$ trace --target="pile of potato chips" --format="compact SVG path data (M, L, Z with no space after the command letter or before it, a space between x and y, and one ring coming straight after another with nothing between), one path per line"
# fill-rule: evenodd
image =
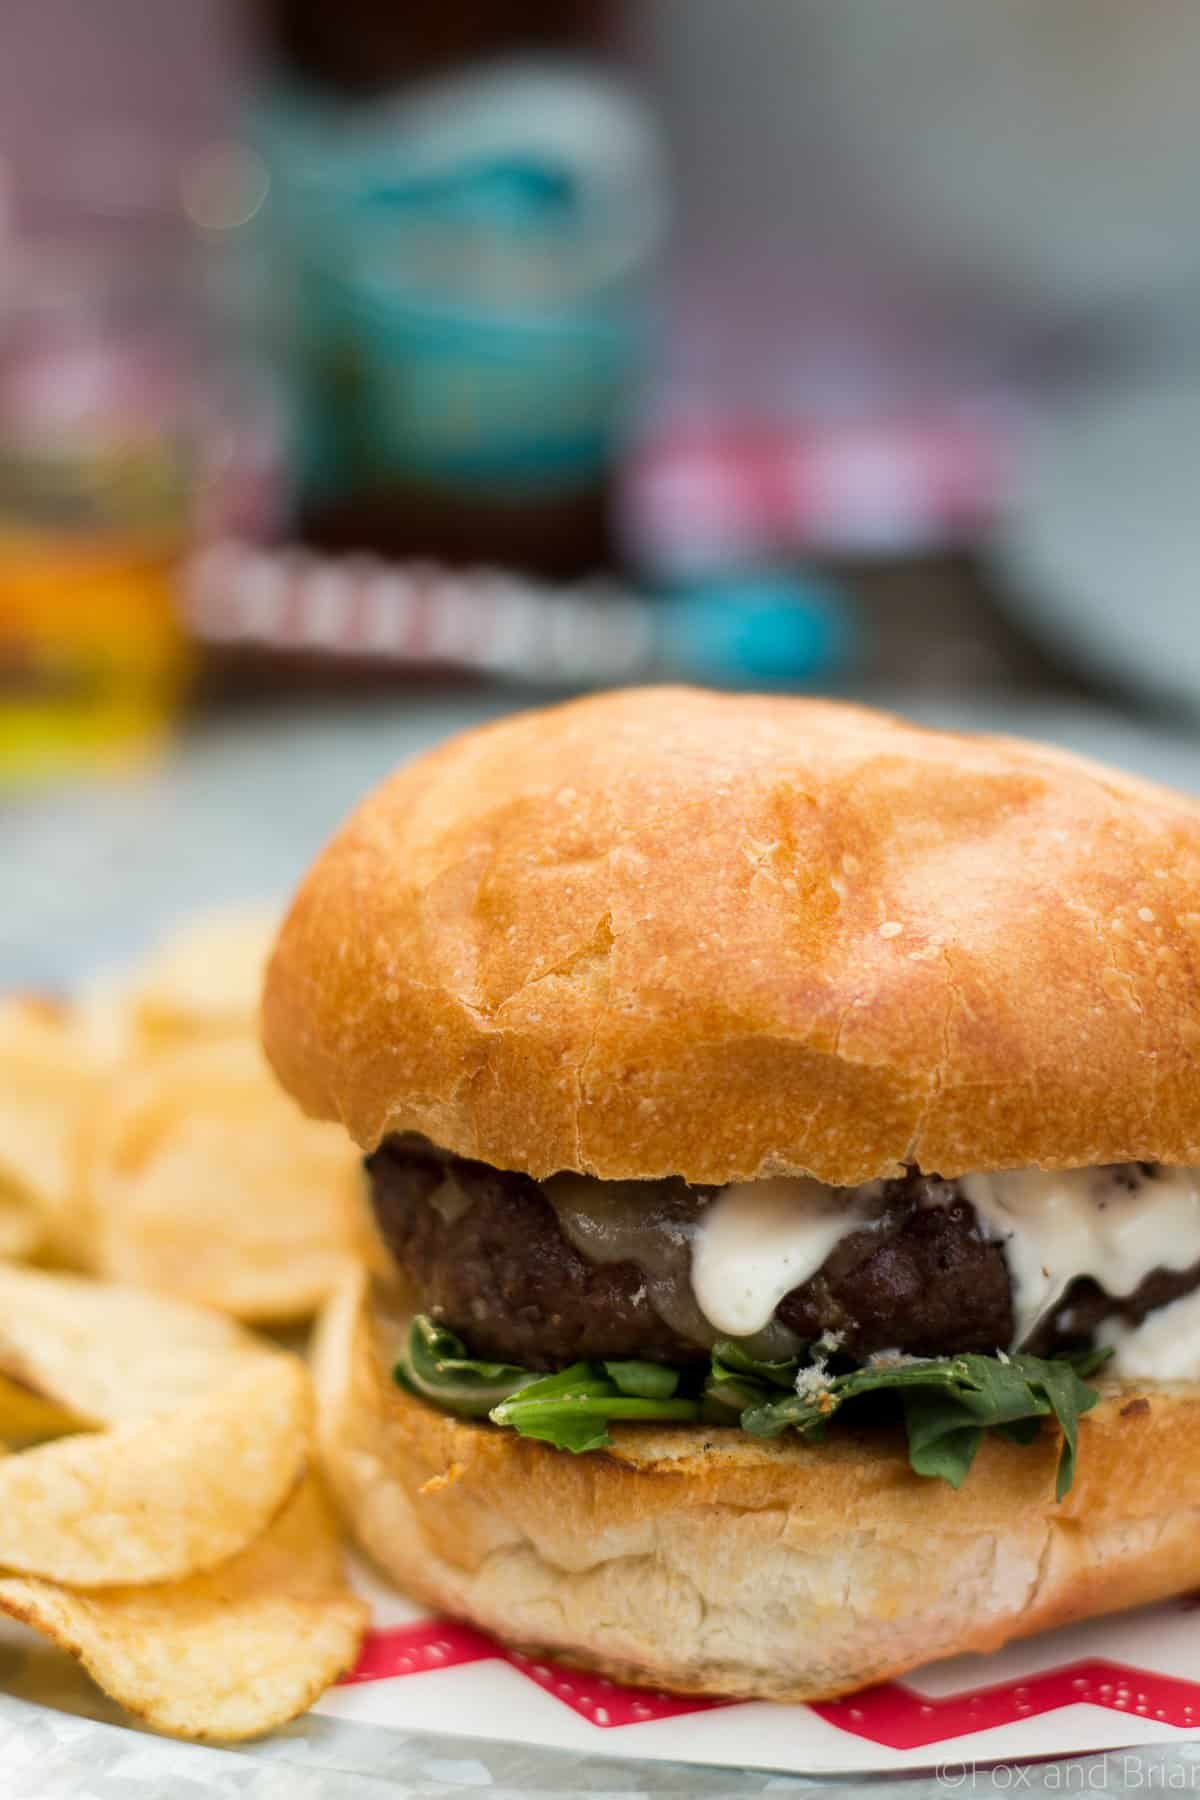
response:
M190 1738L226 1741L257 1735L299 1714L353 1662L366 1624L366 1607L347 1585L335 1523L312 1466L312 1397L305 1364L220 1315L146 1293L59 1273L2 1266L0 1273L0 1582L0 1609L75 1655L104 1690L155 1729Z
M107 1692L157 1730L220 1742L256 1735L300 1713L355 1659L367 1612L346 1582L337 1530L313 1463L312 1394L305 1363L235 1321L275 1325L309 1318L350 1267L372 1259L359 1155L339 1127L307 1121L275 1085L257 1046L257 996L275 918L258 908L199 921L177 934L129 974L101 979L68 1002L21 996L0 1001L0 1609L74 1654Z
M22 997L0 1003L0 1257L59 1263L219 1308L247 1321L273 1324L311 1316L350 1261L370 1255L360 1158L340 1126L308 1121L276 1086L258 1048L256 1014L262 969L277 920L264 909L244 909L199 920L177 933L123 978L107 977L69 1003Z

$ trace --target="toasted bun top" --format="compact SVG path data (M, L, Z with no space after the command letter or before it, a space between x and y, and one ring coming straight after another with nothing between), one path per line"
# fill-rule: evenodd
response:
M621 691L513 718L458 737L399 771L363 802L313 866L286 919L267 974L263 1014L266 1050L284 1084L311 1114L340 1118L366 1148L391 1131L419 1131L452 1151L540 1176L568 1168L607 1178L680 1176L710 1183L796 1170L850 1185L913 1165L944 1175L1021 1165L1071 1166L1127 1160L1200 1161L1200 804L1054 749L1013 740L934 733L852 705L668 688Z

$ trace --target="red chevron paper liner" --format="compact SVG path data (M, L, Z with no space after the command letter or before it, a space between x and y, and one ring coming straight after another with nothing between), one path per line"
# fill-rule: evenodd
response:
M593 1724L607 1728L675 1717L728 1704L722 1701L682 1697L619 1685L606 1679L510 1651L472 1627L452 1621L431 1620L369 1633L357 1666L343 1680L348 1683L380 1680L489 1659L503 1660Z
M1084 1702L1185 1729L1200 1725L1200 1683L1165 1676L1118 1662L1090 1658L1013 1681L936 1698L924 1696L899 1683L886 1683L842 1701L815 1705L811 1710L830 1725L885 1748L912 1751ZM347 1683L371 1682L485 1660L502 1660L591 1723L602 1728L614 1728L676 1717L736 1703L680 1697L631 1687L508 1650L472 1627L446 1620L427 1620L370 1633L356 1668L345 1679Z
M1200 1725L1200 1683L1167 1677L1121 1663L1093 1659L1046 1671L1019 1682L1008 1682L938 1698L920 1695L898 1683L884 1684L846 1700L813 1706L812 1710L829 1723L884 1747L913 1750L993 1727L1007 1725L1078 1703L1089 1703L1187 1729Z

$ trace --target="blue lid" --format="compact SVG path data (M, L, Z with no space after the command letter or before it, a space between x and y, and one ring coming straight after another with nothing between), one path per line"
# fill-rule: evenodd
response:
M705 681L787 687L818 683L846 670L858 647L858 621L850 598L832 584L817 577L789 572L764 571L729 576L669 594L659 603L660 655L670 671Z

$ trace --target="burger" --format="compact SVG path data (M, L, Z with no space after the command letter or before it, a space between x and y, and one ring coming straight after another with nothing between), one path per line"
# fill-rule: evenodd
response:
M334 1487L363 1547L403 1588L512 1642L629 1680L690 1692L797 1700L834 1696L938 1658L1200 1585L1200 944L1200 804L1048 746L930 731L849 704L643 688L529 713L465 734L414 761L367 798L315 863L284 922L264 986L264 1044L281 1082L312 1116L341 1120L365 1153L386 1273L349 1280L323 1321L317 1359L323 1450Z

